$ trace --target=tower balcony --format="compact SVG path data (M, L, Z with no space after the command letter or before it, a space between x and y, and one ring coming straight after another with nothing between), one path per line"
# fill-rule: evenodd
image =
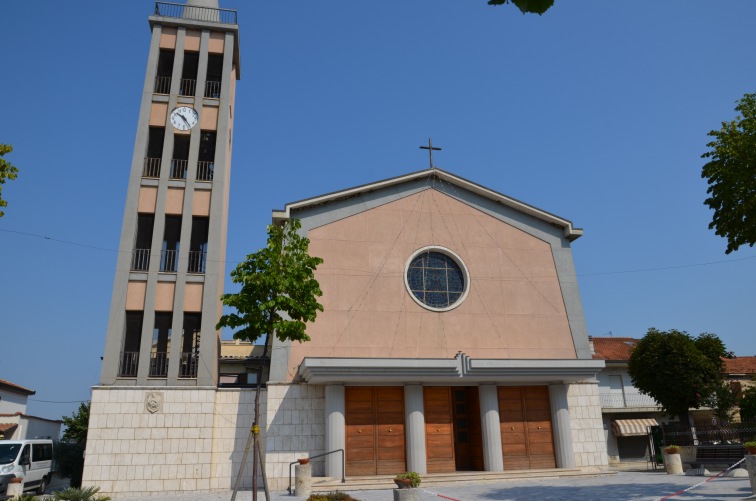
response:
M188 257L188 267L187 272L190 273L200 274L204 274L206 269L206 252L202 251L190 251Z
M157 1L155 5L155 15L164 17L184 19L206 22L212 22L228 24L237 24L237 12L234 10L197 6Z
M196 378L198 371L198 354L190 352L183 352L181 355L181 360L178 377L183 379L187 379Z
M147 271L149 267L150 253L150 249L134 249L132 256L131 271Z
M168 371L168 352L152 352L150 355L150 364L149 377L158 377L163 378L167 377Z
M118 372L119 377L136 377L137 375L139 352L132 352L122 351L121 354L119 373Z

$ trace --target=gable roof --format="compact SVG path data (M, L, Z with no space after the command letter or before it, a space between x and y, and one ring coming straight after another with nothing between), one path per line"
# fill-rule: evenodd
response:
M756 356L746 356L745 357L725 358L724 360L727 374L756 374Z
M355 197L365 193L395 186L401 184L426 178L430 181L438 180L466 190L561 228L566 239L572 241L583 235L583 229L574 228L571 221L558 216L455 175L437 168L432 168L403 175L322 195L317 196L286 204L284 210L273 210L273 222L282 222L292 217L292 213L304 209L342 199Z
M0 389L11 392L23 395L32 395L36 394L36 391L32 390L10 382L6 380L0 379Z
M628 361L632 350L640 339L625 337L592 337L594 355L593 353L593 359L597 359L609 361ZM749 356L739 357L737 356L732 358L723 357L726 374L756 374L756 356Z
M613 337L609 338L603 337L592 337L594 352L593 358L598 359L616 361L629 361L630 353L640 339L625 337Z

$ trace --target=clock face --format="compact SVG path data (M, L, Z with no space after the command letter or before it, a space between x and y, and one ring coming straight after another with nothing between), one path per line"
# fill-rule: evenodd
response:
M170 116L171 123L176 129L186 131L184 130L189 130L197 124L198 120L198 114L196 110L190 107L182 106L174 109Z

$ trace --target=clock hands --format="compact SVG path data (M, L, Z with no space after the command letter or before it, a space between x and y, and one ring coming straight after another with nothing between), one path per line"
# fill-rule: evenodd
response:
M179 113L178 116L183 120L187 127L191 127L188 121L183 115Z

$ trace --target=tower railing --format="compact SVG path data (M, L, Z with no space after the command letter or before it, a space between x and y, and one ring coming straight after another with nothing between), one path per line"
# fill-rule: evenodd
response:
M155 6L155 10L154 14L158 16L214 22L229 24L237 24L237 12L234 10L188 5L158 1Z
M157 76L155 79L154 89L153 92L157 94L170 94L171 77L163 76Z
M168 371L168 352L152 352L150 355L150 364L149 377L167 377Z
M133 249L131 269L133 271L147 271L149 267L150 253L150 249Z
M183 352L181 355L181 360L178 377L181 378L196 378L198 371L198 355L194 353L190 352Z
M188 266L187 273L205 273L206 265L206 252L202 251L189 251L188 256Z
M172 159L170 177L172 179L187 179L188 160L180 159Z
M161 250L161 255L160 272L177 272L178 250Z
M196 89L196 79L181 79L180 84L179 95L186 96L194 96Z
M142 177L153 178L159 178L160 174L161 158L153 158L145 157L144 162Z
M214 161L198 161L197 168L197 172L196 179L203 181L213 181Z
M209 98L220 98L221 88L221 81L207 81L205 87L204 97Z
M136 377L137 375L139 352L127 352L125 351L121 353L121 357L119 371L119 377Z

